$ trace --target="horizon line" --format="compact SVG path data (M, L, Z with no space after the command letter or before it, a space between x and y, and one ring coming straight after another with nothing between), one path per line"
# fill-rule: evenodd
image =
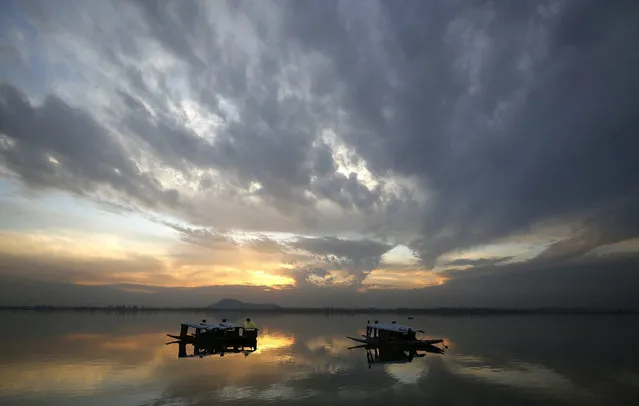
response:
M639 308L595 308L573 307L541 307L519 308L484 307L440 307L418 308L402 307L392 308L327 306L321 307L274 307L255 308L245 307L223 308L212 306L177 306L173 307L159 306L124 305L114 305L96 306L88 305L72 306L50 305L1 305L0 310L51 311L94 311L117 312L150 312L171 311L184 312L193 311L216 312L243 312L266 313L326 313L351 314L389 313L406 314L410 313L417 314L639 314Z

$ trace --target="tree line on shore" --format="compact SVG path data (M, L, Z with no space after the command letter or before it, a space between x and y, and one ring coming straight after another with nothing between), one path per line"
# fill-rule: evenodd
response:
M453 307L431 308L377 308L371 307L367 308L327 307L290 307L268 308L226 308L222 309L208 306L198 307L163 307L128 305L91 306L66 306L44 305L34 305L32 306L0 306L0 310L37 311L63 311L94 312L123 313L152 312L194 312L217 313L242 312L278 314L334 314L338 315L373 314L379 314L388 313L397 314L466 315L505 315L528 314L639 314L639 309L599 309L577 308L461 308Z

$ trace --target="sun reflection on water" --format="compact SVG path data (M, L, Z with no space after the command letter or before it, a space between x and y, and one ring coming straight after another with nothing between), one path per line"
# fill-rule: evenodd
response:
M281 335L281 334L265 332L261 334L258 339L258 349L253 353L257 354L270 351L270 350L279 349L292 346L295 342L294 337L290 336Z
M82 323L94 323L93 327L64 327L61 332L42 335L40 326L29 331L23 324L20 334L0 336L0 404L22 405L25 398L32 404L74 405L95 404L125 404L192 405L259 402L275 403L313 398L324 404L345 402L366 403L372 397L397 396L416 396L426 399L434 393L447 393L447 386L458 396L473 396L472 388L506 392L514 396L595 404L598 399L595 389L584 387L580 380L540 356L526 358L526 353L516 353L518 357L500 357L481 352L483 347L462 334L438 334L434 327L428 334L444 338L449 348L445 354L427 353L420 355L381 351L370 359L366 348L348 349L355 344L346 335L357 336L358 324L346 319L324 318L274 318L264 322L258 338L257 350L248 354L231 352L202 357L180 358L178 344L166 345L172 340L165 335L174 331L175 322L144 326L140 318L127 317L106 319L111 325L105 326L85 315ZM637 370L618 367L618 378L605 380L606 385L636 386Z

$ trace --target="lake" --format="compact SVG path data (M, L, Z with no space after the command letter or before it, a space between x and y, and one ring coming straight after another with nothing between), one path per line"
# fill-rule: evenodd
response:
M261 329L257 352L233 354L178 358L178 344L169 344L167 333L178 334L180 321L216 320L221 316L212 314L167 312L127 314L60 312L1 311L0 331L0 405L230 405L283 404L384 405L415 401L422 405L528 405L637 405L639 401L639 319L635 316L584 315L452 316L417 316L409 322L404 315L379 315L380 321L408 324L424 329L427 337L443 338L449 347L446 353L413 358L411 362L369 365L366 349L347 349L356 344L345 337L363 334L368 315L330 317L319 315L253 315L253 319ZM239 321L244 317L228 315L229 321Z

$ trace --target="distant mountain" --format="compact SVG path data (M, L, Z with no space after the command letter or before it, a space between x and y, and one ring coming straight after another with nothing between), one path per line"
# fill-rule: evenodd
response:
M225 298L221 300L216 303L209 306L209 307L219 309L281 309L281 307L277 305L272 303L260 304L251 303L247 303L234 299Z

